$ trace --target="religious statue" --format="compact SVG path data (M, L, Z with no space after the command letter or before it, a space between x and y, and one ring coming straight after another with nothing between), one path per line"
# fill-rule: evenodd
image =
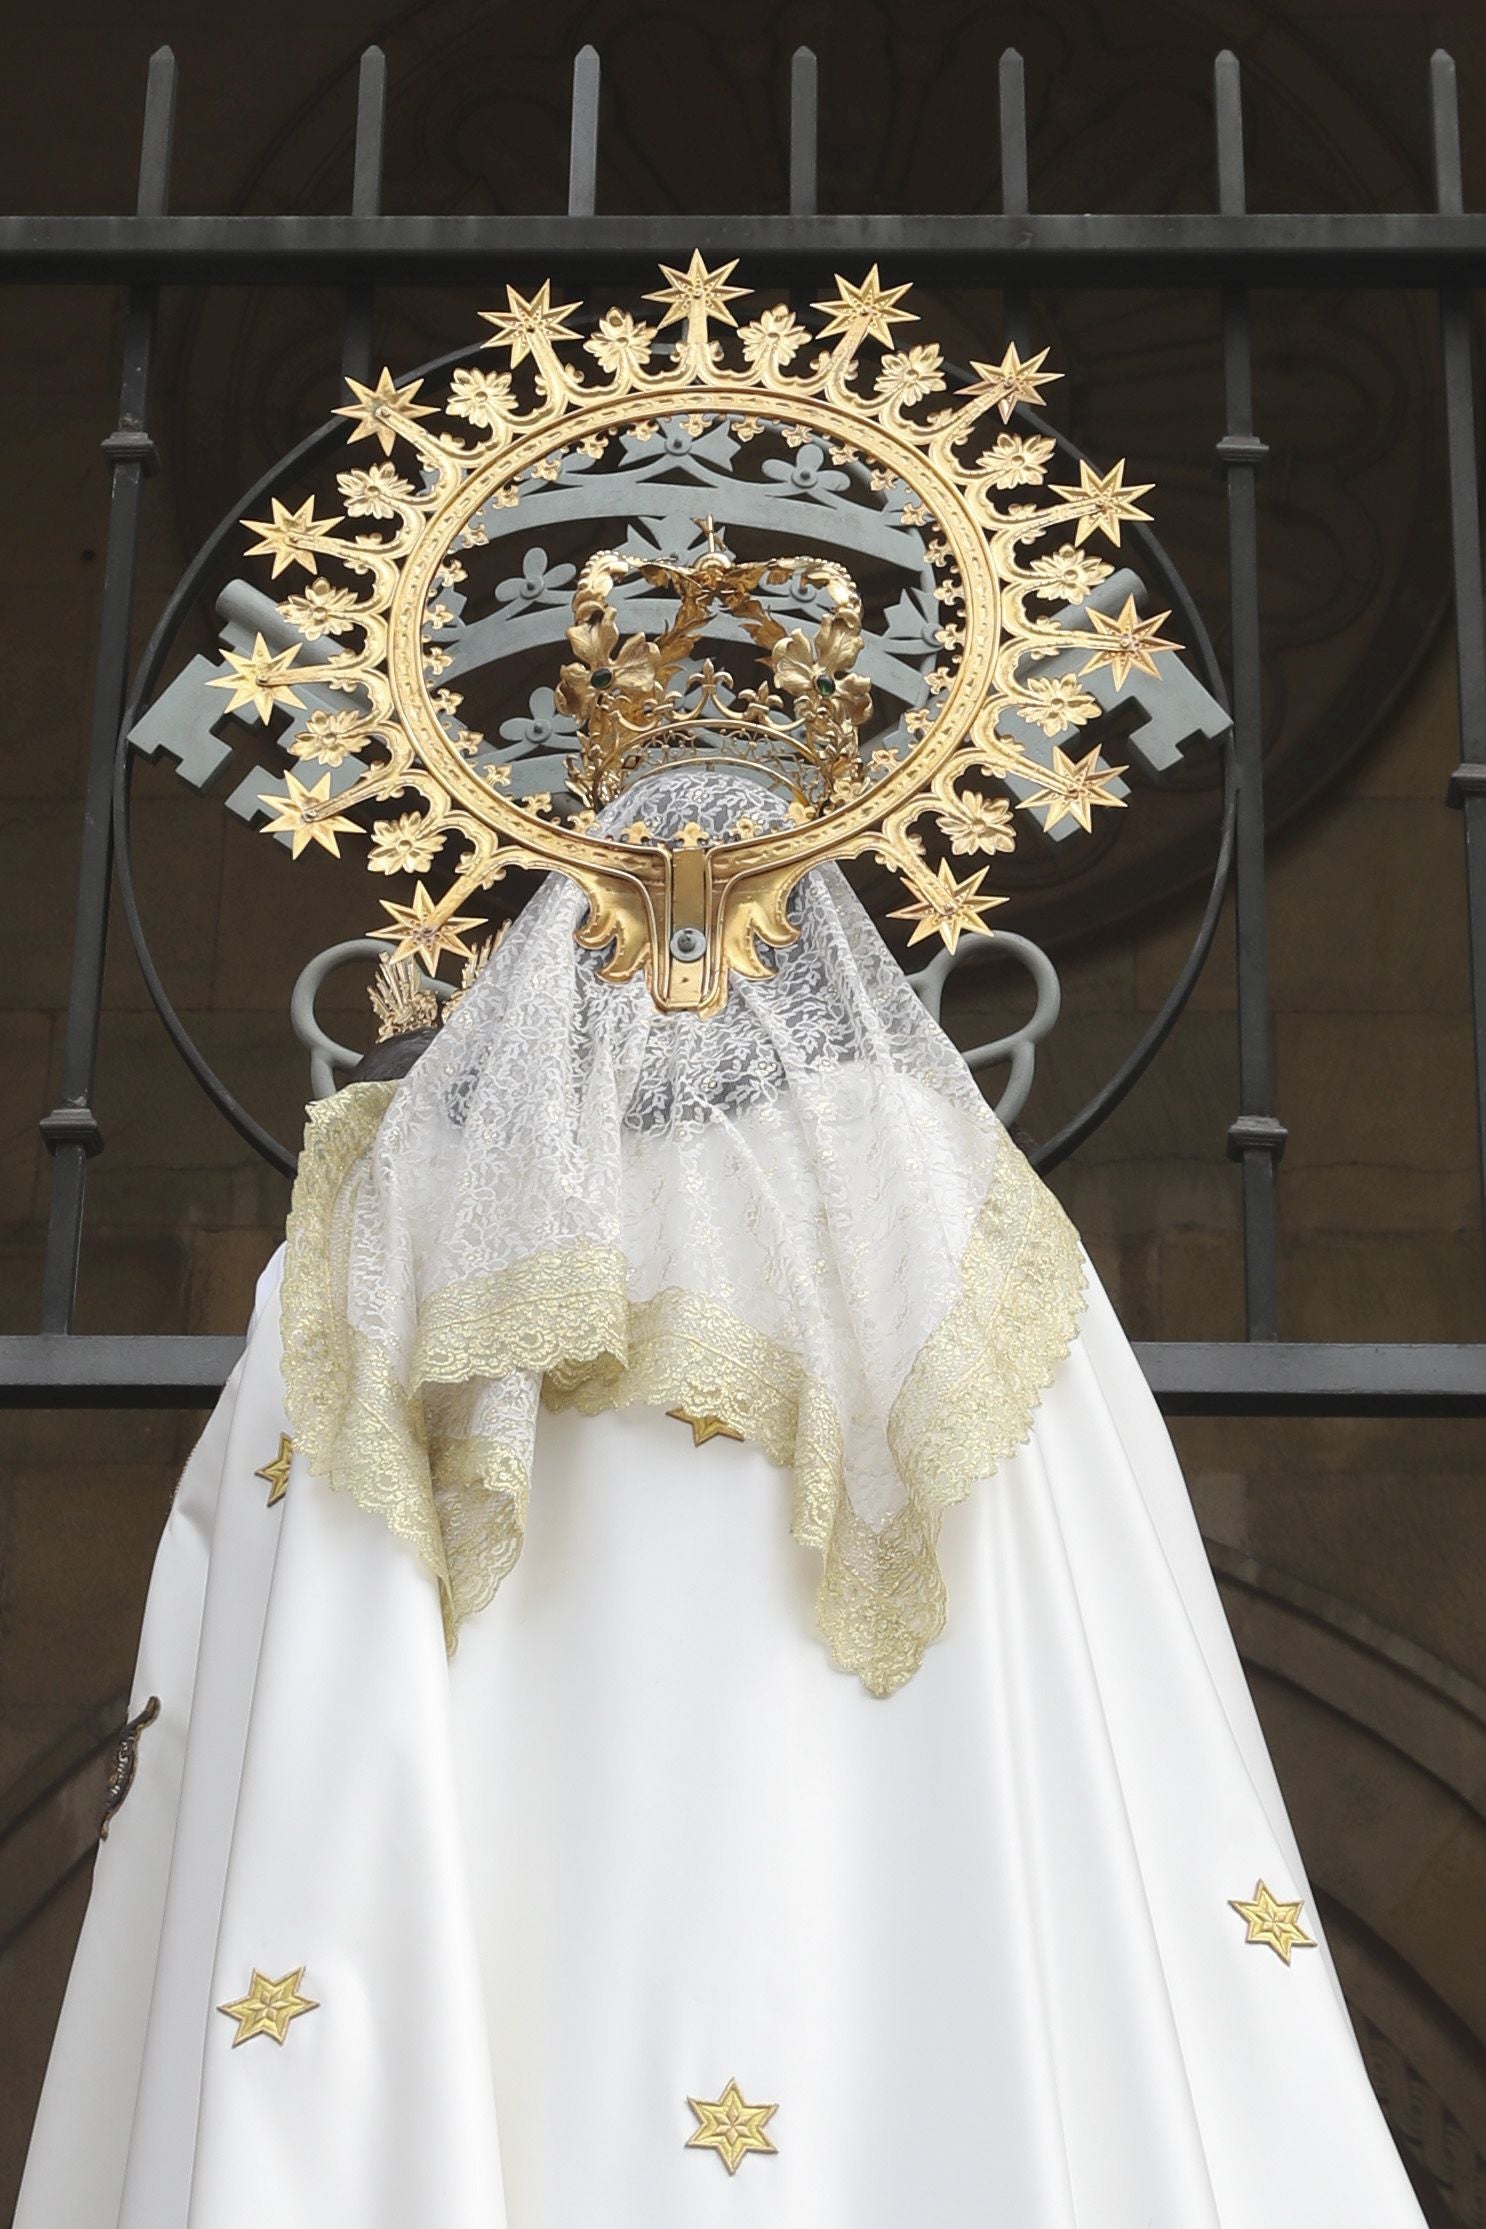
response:
M369 532L276 504L259 547L312 577L284 607L343 645L317 667L347 699L305 746L363 759L351 786L288 779L274 828L330 849L365 830L355 806L419 799L371 840L420 877L449 837L453 879L390 909L389 1012L407 963L470 955L476 895L517 863L555 869L466 988L402 1081L356 1082L313 1108L285 1247L264 1274L245 1354L184 1474L150 1591L120 1786L39 2116L18 2229L903 2229L1418 2229L1419 2208L1367 2082L1288 1818L1164 1425L1077 1234L918 1001L835 861L871 852L904 877L915 936L980 927L997 899L954 862L1011 848L1015 812L1080 818L1120 802L1098 754L1031 761L997 716L1078 697L1061 655L1153 665L1165 614L1048 618L1102 577L1087 542L1139 514L1119 466L1033 503L1052 445L979 425L1035 399L1051 375L1010 350L950 406L938 349L895 347L902 289L842 280L813 337L782 307L741 329L739 365L712 338L740 291L698 257L660 292L675 342L611 309L584 343L606 378L589 385L558 348L579 336L545 287L491 317L512 372L466 374L448 406L485 439L430 429L414 384L357 388L352 428L420 461L341 477ZM893 741L873 740L860 589L849 567L806 548L736 553L712 519L694 560L600 548L578 570L557 699L574 728L565 796L513 794L445 682L461 584L488 506L519 502L551 458L684 413L727 420L743 445L820 432L931 534L945 661ZM267 716L306 676L267 644L228 663ZM701 646L718 623L753 668L723 669ZM886 350L868 394L857 361L868 342ZM662 620L624 632L636 589Z

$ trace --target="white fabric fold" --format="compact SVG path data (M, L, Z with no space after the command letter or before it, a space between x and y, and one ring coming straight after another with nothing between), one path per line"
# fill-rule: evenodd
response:
M434 1576L386 1527L297 1464L277 1509L255 1475L284 1428L273 1308L190 1466L159 1556L139 1664L162 1706L100 1864L17 2219L30 2229L589 2229L606 2220L658 2229L977 2229L988 2220L1044 2229L1421 2229L1418 2206L1368 2086L1324 1943L1282 1964L1228 1907L1261 1877L1323 1932L1167 1436L1130 1350L1092 1275L1083 1327L1020 1449L991 1486L948 1514L941 1547L954 1615L917 1677L884 1702L830 1670L802 1615L809 1583L779 1519L789 1483L756 1447L692 1437L653 1409L542 1416L529 1545L499 1607L446 1659ZM734 2075L750 2101L775 2103L776 2156L745 2157L736 2176L688 2145L688 2097L715 2097ZM301 1966L315 2012L238 2048L217 2005L244 1992L252 1964L273 1975ZM186 1745L150 1738L190 1720Z

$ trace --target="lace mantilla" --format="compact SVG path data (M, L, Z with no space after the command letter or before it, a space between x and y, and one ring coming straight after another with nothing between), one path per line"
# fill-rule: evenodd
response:
M817 1621L835 1662L881 1696L908 1680L944 1624L946 1604L936 1551L942 1513L994 1472L1027 1436L1038 1401L1074 1337L1083 1295L1082 1255L1071 1224L1019 1154L1008 1146L963 1260L960 1297L921 1349L889 1417L892 1452L908 1488L905 1507L876 1528L856 1514L846 1487L843 1429L828 1391L796 1355L698 1292L673 1288L639 1304L627 1299L623 1258L599 1248L546 1253L515 1266L507 1278L445 1293L418 1351L425 1388L530 1372L551 1408L681 1407L718 1418L794 1474L792 1536L821 1555ZM451 1648L460 1622L487 1604L520 1555L531 1485L531 1457L489 1432L440 1442L428 1429L426 1406L396 1383L369 1341L349 1331L337 1307L338 1206L348 1170L374 1137L394 1085L361 1085L314 1110L291 1219L282 1316L289 1409L305 1456L416 1550L438 1577Z
M539 893L432 1048L402 1085L354 1085L313 1111L291 1215L282 1306L287 1396L296 1445L313 1468L382 1517L438 1575L449 1634L490 1599L521 1552L539 1404L591 1411L640 1403L715 1415L793 1474L793 1535L821 1556L818 1621L836 1662L883 1695L911 1676L946 1615L935 1544L944 1510L995 1471L1029 1430L1038 1400L1074 1335L1083 1292L1082 1254L1070 1224L992 1116L952 1047L923 1012L836 869L811 874L795 897L799 938L766 981L739 980L716 1019L658 1015L642 985L603 985L571 936L580 902L559 882ZM706 812L777 809L755 785L716 775L655 777L626 800L661 835Z

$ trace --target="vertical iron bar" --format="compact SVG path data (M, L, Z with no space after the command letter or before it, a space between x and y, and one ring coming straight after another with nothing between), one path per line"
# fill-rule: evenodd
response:
M592 44L581 47L574 59L571 109L568 214L576 216L594 215L596 208L596 184L601 73L600 56Z
M1471 296L1464 286L1441 288L1439 306L1445 399L1456 649L1460 762L1449 780L1448 801L1462 811L1465 837L1467 910L1474 1037L1477 1128L1483 1204L1486 1200L1486 618L1484 614ZM1456 73L1452 58L1441 49L1431 60L1431 120L1437 209L1443 214L1463 214L1464 205Z
M1019 50L1006 49L999 60L999 129L1002 213L1007 216L1027 216L1030 206L1024 63ZM1025 287L1006 287L1003 302L1005 337L1024 355L1031 351L1031 301Z
M353 168L352 215L377 215L381 208L385 121L386 65L384 52L374 45L363 52L359 70ZM366 383L372 376L374 290L370 282L358 282L347 288L343 329L342 375Z
M818 64L815 52L807 47L799 47L792 56L790 90L789 183L789 210L790 216L815 215L818 207Z
M1222 317L1226 431L1216 453L1226 483L1231 626L1231 686L1238 793L1235 838L1235 886L1240 1114L1227 1131L1228 1154L1241 1163L1246 1333L1251 1340L1277 1337L1276 1170L1288 1133L1275 1116L1267 946L1257 531L1257 479L1268 450L1254 430L1248 291L1230 286L1222 291ZM1215 92L1219 207L1224 215L1244 215L1246 204L1241 81L1237 57L1225 50L1215 61Z
M145 424L158 290L134 285L128 295L123 345L118 426L101 445L111 476L107 544L92 708L70 985L57 1104L39 1125L54 1163L41 1300L41 1330L64 1333L72 1329L81 1248L87 1160L103 1146L92 1102L100 1022L112 865L111 799L114 752L127 686L143 480L158 462ZM175 57L163 46L149 63L136 207L139 216L161 216L167 208L176 83Z

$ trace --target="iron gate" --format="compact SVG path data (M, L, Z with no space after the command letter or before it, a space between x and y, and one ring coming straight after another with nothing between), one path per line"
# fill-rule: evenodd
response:
M1226 486L1233 768L1232 866L1237 934L1238 1103L1227 1136L1243 1189L1244 1339L1145 1343L1136 1350L1160 1403L1171 1414L1486 1414L1486 1345L1287 1342L1277 1336L1275 1172L1287 1135L1275 1108L1267 963L1257 486L1266 451L1252 403L1250 288L1436 289L1445 410L1460 739L1448 800L1463 816L1474 1035L1478 1156L1486 1200L1486 614L1483 610L1471 289L1486 280L1486 217L1464 211L1455 66L1436 53L1429 78L1435 206L1431 214L1250 214L1247 209L1239 62L1227 52L1214 65L1215 214L1044 214L1031 211L1023 66L1014 51L1000 58L1000 214L827 215L816 206L817 68L808 49L792 59L788 215L626 217L596 213L600 59L586 47L574 61L567 212L542 217L382 215L380 207L387 68L376 47L360 59L351 212L287 217L170 215L167 202L177 73L168 49L150 62L134 214L120 217L0 217L0 284L124 285L128 291L117 427L103 443L111 490L70 987L58 1102L40 1124L53 1164L39 1331L0 1339L0 1401L9 1405L176 1406L213 1400L241 1348L238 1339L74 1333L88 1160L103 1146L93 1105L111 886L115 771L127 730L136 566L145 482L158 463L149 430L151 362L162 286L320 286L344 290L342 369L370 378L374 290L380 282L427 288L503 275L630 281L698 246L783 285L827 278L844 259L910 269L926 282L1002 289L1008 337L1025 345L1030 286L1216 288L1221 294L1225 420L1214 453ZM1141 1055L1150 1057L1181 1006L1173 998Z

